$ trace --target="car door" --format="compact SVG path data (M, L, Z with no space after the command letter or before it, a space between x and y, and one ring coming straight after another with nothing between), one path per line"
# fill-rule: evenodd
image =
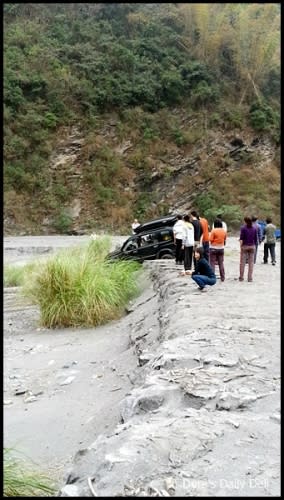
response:
M144 233L140 235L141 239L141 244L139 248L138 249L138 254L140 259L143 260L148 260L155 259L158 251L159 249L159 238L158 240L159 231L150 231Z
M139 251L139 249L141 245L141 237L142 236L138 235L130 238L126 241L122 247L121 251L123 256L123 258L127 259L140 260Z
M172 228L164 228L166 229L161 229L158 236L159 242L159 251L157 255L157 258L163 258L163 256L167 254L167 256L172 255L173 258L175 254L175 248Z

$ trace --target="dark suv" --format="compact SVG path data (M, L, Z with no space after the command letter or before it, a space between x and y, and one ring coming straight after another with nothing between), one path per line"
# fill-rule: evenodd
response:
M175 248L173 236L173 229L169 225L164 227L158 227L139 232L139 233L131 236L124 242L121 248L116 250L108 255L108 259L130 259L142 262L145 260L162 259L172 259L175 255Z
M176 214L172 214L174 215L170 215L151 220L138 226L135 230L136 234L153 229L165 227L169 227L168 226L172 227L178 219Z

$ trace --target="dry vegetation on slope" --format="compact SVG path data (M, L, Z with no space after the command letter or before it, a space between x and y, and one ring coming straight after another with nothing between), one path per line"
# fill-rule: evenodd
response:
M271 213L276 223L280 223L279 97L280 93L279 60L279 10L277 5L215 4L163 4L163 11L159 4L101 4L99 9L92 9L92 4L43 4L40 12L35 4L7 4L4 9L5 17L4 119L5 123L4 217L6 234L34 234L105 229L120 232L128 231L130 222L135 215L141 220L175 210L186 210L193 206L210 218L221 208L232 227L239 224L244 212L254 212L262 218Z

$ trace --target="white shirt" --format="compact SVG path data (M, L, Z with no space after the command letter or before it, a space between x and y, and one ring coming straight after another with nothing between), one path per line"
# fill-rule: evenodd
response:
M184 240L186 236L186 227L183 221L182 220L178 220L174 225L173 227L173 231L176 239L179 239Z
M139 226L141 225L137 222L138 223L134 222L133 222L131 226L132 228L132 233L135 234L136 234L135 231L135 229Z
M183 244L187 247L194 246L194 228L192 224L189 225L185 223L185 237L183 241Z

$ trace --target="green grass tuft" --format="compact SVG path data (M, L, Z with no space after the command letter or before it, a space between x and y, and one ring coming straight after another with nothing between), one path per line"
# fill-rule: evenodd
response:
M39 496L51 496L56 492L55 488L52 484L51 479L45 475L35 470L31 470L29 465L26 463L22 464L22 461L14 457L11 449L4 448L4 468L3 475L4 483L3 496L6 497Z
M95 326L120 317L128 301L138 293L137 273L141 266L135 262L127 261L110 262L105 259L110 247L110 240L107 236L90 242L84 247L76 247L66 251L62 251L47 260L42 266L35 269L24 286L23 293L35 303L39 305L42 325L49 328L60 327Z
M28 275L32 273L38 264L39 263L35 261L25 265L12 265L10 264L4 267L4 287L11 287L22 286L27 278Z

